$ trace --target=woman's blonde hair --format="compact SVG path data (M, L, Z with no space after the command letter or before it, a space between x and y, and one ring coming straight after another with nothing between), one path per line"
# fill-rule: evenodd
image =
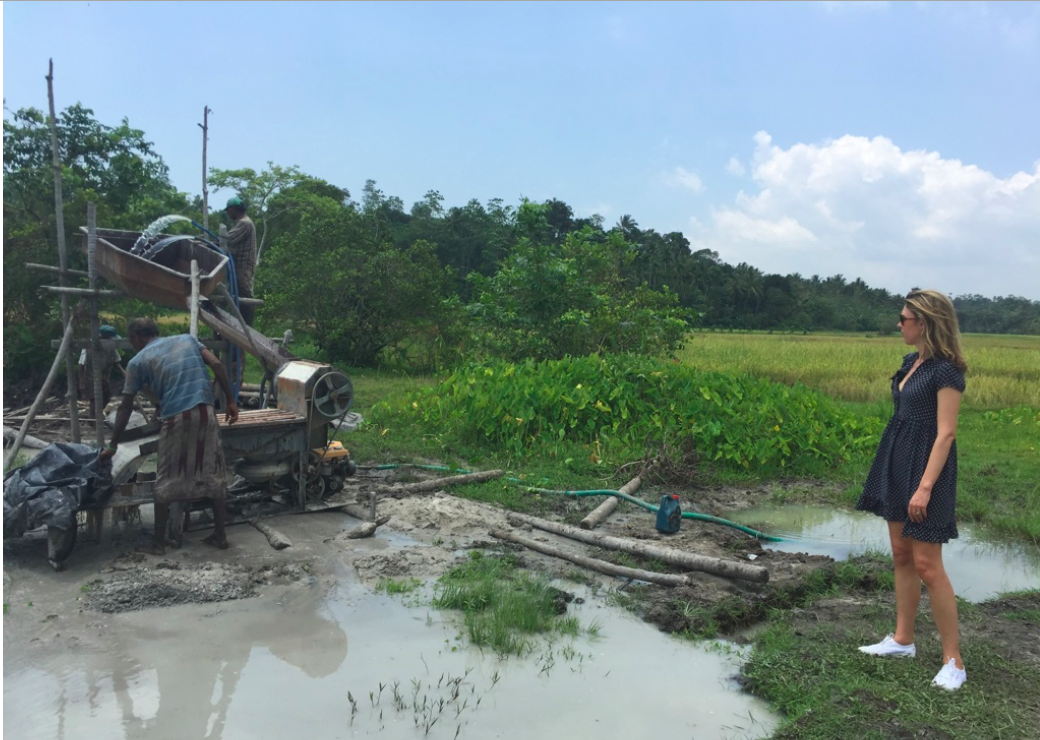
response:
M935 290L913 290L906 296L905 303L917 319L921 320L923 332L922 336L924 347L929 357L942 357L951 361L962 373L968 369L961 349L959 323L953 304L947 296Z

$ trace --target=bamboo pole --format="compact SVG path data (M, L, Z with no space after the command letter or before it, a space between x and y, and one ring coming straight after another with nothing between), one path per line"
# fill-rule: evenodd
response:
M200 285L199 266L197 260L191 260L191 296L189 300L190 318L190 335L196 339L198 335L199 309L199 295Z
M74 315L67 323L61 344L47 377L19 430L18 434L4 463L5 470L14 462L27 434L28 429L40 406L47 397L58 373L58 369L62 362L66 358L73 333Z
M95 421L96 444L99 449L104 446L104 403L102 370L104 366L99 330L98 300L96 295L89 299L91 341L90 358L92 372ZM87 241L89 286L91 290L96 290L96 277L95 256L97 240L96 223L96 205L92 202L88 202L87 207L88 234Z
M50 120L50 128L56 216L56 225L59 260L59 283L61 287L66 287L66 276L64 271L68 270L64 223L61 162L60 158L53 87L53 59L50 59L47 79ZM78 415L78 403L76 365L70 354L66 353L67 397L70 410L71 441L80 443L80 429ZM71 315L67 296L63 294L61 298L62 323L69 327Z
M73 295L76 296L118 296L123 294L119 291L115 290L67 287L58 285L60 286L41 286L41 289L62 295L62 300L67 302L67 296Z
M517 513L509 512L506 517L513 524L519 523L592 545L639 555L691 570L703 571L718 576L762 583L768 582L769 573L766 568L745 563L691 553L676 549L586 531L567 525Z
M208 231L208 219L209 215L208 200L209 191L208 186L207 148L208 138L208 115L210 111L207 104L204 108L204 121L201 126L203 134L202 161L202 184L203 206L203 227Z
M525 538L503 530L492 530L488 533L493 537L515 543L544 554L559 558L611 576L640 580L670 587L683 586L692 586L693 582L688 576L679 574L665 574L630 568L566 552L546 544Z
M69 269L62 271L60 267L35 263L25 263L25 267L31 270L49 272L61 274L64 272L65 276L84 277L89 277L88 273L84 271Z
M614 512L620 503L620 496L610 496L580 522L580 527L585 530L590 530L594 529ZM619 493L629 495L633 494L641 486L641 478L637 476L631 480L619 489Z

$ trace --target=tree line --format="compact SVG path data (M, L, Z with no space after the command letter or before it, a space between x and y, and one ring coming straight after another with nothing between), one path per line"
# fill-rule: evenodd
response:
M275 332L290 325L309 335L330 360L362 367L386 363L440 365L472 354L502 357L557 357L607 351L658 352L674 347L691 328L730 330L891 332L902 297L854 278L767 274L746 263L729 265L712 249L695 250L681 233L642 228L630 214L609 225L600 216L578 217L562 199L508 204L500 199L449 207L434 189L409 208L369 180L356 200L347 189L270 161L264 169L210 170L209 186L242 195L257 226L259 251L258 288L266 303L260 314L261 326ZM4 124L4 368L16 377L31 373L49 353L49 340L57 335L56 302L38 290L51 278L25 270L24 262L57 263L50 138L45 114L31 107L12 112ZM159 216L177 212L202 222L202 197L179 192L170 181L167 167L146 136L123 119L117 127L99 123L90 109L76 103L60 113L57 122L71 267L84 266L76 235L89 201L97 203L99 226L139 230ZM1040 300L969 295L954 297L963 332L1040 334ZM124 300L118 308L126 315L156 310Z

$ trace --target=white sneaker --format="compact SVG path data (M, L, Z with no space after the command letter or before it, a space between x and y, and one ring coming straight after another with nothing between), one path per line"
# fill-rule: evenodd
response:
M932 685L942 688L949 691L957 691L966 681L966 670L961 668L957 668L955 659L951 658L942 668L933 680Z
M915 644L903 645L894 640L894 634L889 634L879 643L872 645L859 647L859 651L869 654L877 656L914 657L916 654Z

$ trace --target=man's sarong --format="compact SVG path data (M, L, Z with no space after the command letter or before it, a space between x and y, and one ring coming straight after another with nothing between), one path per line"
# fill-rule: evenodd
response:
M200 404L191 409L164 420L160 433L155 492L155 501L162 504L205 498L222 501L225 497L227 488L224 457L216 414L212 406Z

